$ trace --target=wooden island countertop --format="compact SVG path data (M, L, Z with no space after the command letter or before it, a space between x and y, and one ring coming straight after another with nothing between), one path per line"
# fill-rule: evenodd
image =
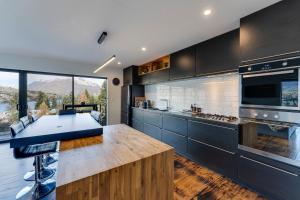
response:
M56 195L57 199L173 199L173 174L174 168L173 163L174 149L170 146L152 138L126 125L121 124L103 127L103 142L98 144L63 151L59 153L59 159L57 171L57 186Z

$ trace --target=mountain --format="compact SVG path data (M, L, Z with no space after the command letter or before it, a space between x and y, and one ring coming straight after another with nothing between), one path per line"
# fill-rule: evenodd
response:
M70 80L60 79L56 79L52 80L49 80L45 81L41 80L35 81L31 83L27 86L27 89L31 91L42 91L46 93L50 93L60 95L65 95L70 94L72 90L72 86L70 82ZM87 80L82 79L78 78L80 79L75 79L74 86L75 90L74 92L76 97L82 90L86 89L90 92L89 93L94 95L98 95L100 90L100 86L95 83L86 81Z

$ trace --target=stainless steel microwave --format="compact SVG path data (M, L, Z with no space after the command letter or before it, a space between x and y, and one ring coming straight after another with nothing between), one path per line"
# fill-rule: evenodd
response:
M296 110L300 110L299 100L300 98L300 80L299 82L300 72L299 68L300 64L300 58L296 58L292 59L289 59L271 62L272 63L262 63L254 65L242 66L239 70L240 74L241 88L240 94L241 94L240 106L243 107L268 108L273 109Z

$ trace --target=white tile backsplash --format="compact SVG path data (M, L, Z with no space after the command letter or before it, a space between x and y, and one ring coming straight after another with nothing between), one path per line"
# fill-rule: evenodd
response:
M202 108L202 112L236 116L238 116L238 111L239 103L238 105L239 95L239 79L238 74L234 73L235 74L230 74L207 77L203 77L199 78L162 83L151 85L147 85L145 88L145 93L146 99L151 100L155 107L155 103L161 99L168 99L170 106L173 110L177 110L190 109L191 104L196 104Z

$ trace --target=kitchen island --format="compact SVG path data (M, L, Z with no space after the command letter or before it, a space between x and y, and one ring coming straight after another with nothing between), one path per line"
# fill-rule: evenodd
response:
M153 199L157 200L162 199L164 200L173 199L173 184L174 168L173 163L174 149L167 145L125 125L117 125L107 126L103 127L103 141L100 143L82 147L70 149L59 153L59 159L57 171L56 196L57 200L64 199L126 199L130 200L139 199Z

